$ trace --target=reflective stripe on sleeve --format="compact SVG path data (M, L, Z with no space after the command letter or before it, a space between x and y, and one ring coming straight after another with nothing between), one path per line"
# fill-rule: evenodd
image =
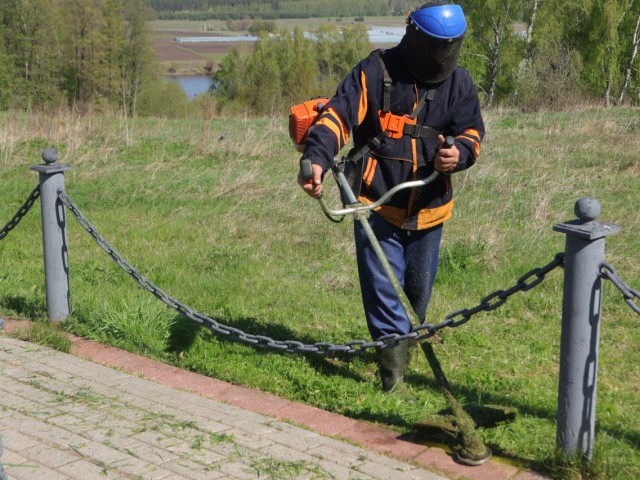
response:
M344 125L334 110L330 108L322 114L321 118L315 125L322 125L330 129L336 138L338 146L338 151L340 151L348 141L348 134L345 130Z
M359 105L358 110L358 127L362 123L365 117L368 108L367 89L367 81L366 74L363 69L361 73L361 77L360 79L362 87L362 91L360 97Z
M478 131L474 129L468 129L460 135L455 138L470 141L473 145L476 159L479 157L481 149L480 146L480 136Z

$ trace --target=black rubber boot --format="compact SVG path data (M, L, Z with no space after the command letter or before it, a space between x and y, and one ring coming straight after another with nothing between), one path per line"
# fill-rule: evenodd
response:
M395 393L401 396L406 402L411 403L416 401L404 383L404 373L410 357L409 350L409 346L406 341L402 341L399 345L393 348L385 349L377 348L377 356L382 387L382 391Z

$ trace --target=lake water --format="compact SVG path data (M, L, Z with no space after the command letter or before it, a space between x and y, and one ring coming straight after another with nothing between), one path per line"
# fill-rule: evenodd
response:
M169 76L165 77L165 81L178 83L185 92L190 100L196 97L196 96L209 90L211 83L211 77L204 75L182 76Z

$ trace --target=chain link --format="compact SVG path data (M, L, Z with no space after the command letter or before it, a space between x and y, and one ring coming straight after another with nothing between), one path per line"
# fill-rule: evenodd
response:
M40 195L40 189L39 184L31 193L23 205L13 217L0 231L0 240L4 239L12 229L13 229L19 224L22 219L29 211L39 197Z
M634 302L634 298L640 299L640 292L631 288L623 281L620 278L617 274L615 268L607 262L603 262L601 265L601 273L603 277L609 280L620 290L626 302L636 313L640 315L640 307Z
M29 211L40 195L40 185L38 185L31 193L24 204L13 217L5 226L0 229L0 240L2 240L8 235L10 231L17 227L20 222L25 216Z
M507 290L499 290L488 295L482 299L478 305L472 308L458 310L447 315L444 321L438 324L423 324L413 329L419 332L427 329L427 332L417 337L417 340L425 339L434 335L439 330L445 327L455 328L466 323L475 315L481 312L494 310L504 304L508 298L518 292L530 290L541 283L545 279L546 275L557 267L564 266L564 262L565 254L562 252L555 255L554 259L546 265L540 268L535 268L518 279L515 285Z
M96 242L115 262L139 284L172 309L217 333L241 342L256 346L294 353L312 353L324 356L356 356L371 348L393 348L402 342L411 340L418 341L430 338L445 327L455 328L468 322L473 315L482 311L491 311L505 303L509 297L517 292L529 290L541 283L549 272L564 263L564 253L557 254L552 262L543 267L532 270L519 279L515 285L506 291L500 290L487 296L474 308L460 310L448 315L444 321L438 324L424 324L416 327L406 334L391 334L381 337L374 341L355 340L336 345L329 342L317 342L313 344L304 344L294 340L278 341L266 336L248 334L238 329L224 325L209 317L197 312L170 296L140 273L109 244L82 213L77 206L67 194L59 191L59 198L83 227Z

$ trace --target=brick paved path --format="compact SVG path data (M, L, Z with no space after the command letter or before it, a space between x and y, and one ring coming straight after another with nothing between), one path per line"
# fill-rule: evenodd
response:
M252 479L256 478L417 479L434 480L443 478L414 466L376 454L258 414L149 381L66 354L3 336L0 340L0 361L2 372L0 426L4 439L3 463L10 478L15 479L167 479Z
M396 433L334 414L160 364L129 353L76 338L72 356L0 334L0 433L3 437L4 451L0 459L10 480L105 479L341 479L414 479L441 480L457 478L530 480L543 477L492 461L480 467L464 467L454 463L445 452L398 439ZM122 369L154 379L149 380L127 373ZM290 422L307 426L310 430L294 426ZM346 438L350 443L339 441L335 437Z

